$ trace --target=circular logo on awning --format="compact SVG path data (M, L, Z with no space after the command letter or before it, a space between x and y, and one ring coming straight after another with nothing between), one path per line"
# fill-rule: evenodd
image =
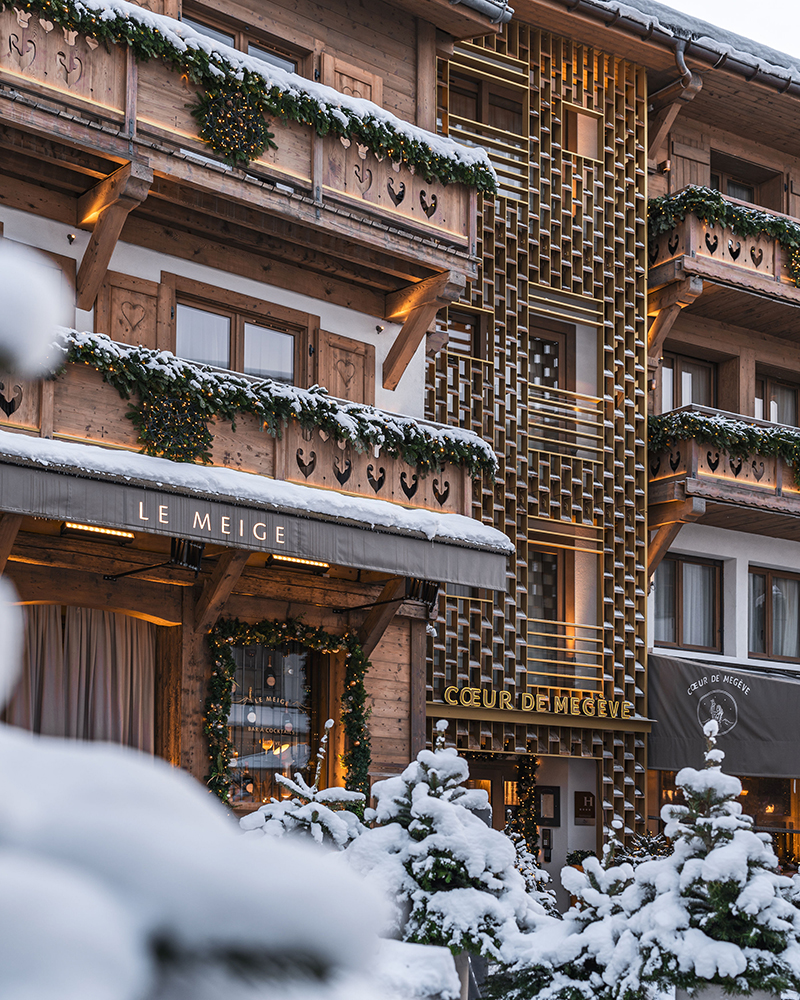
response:
M716 721L719 726L718 735L725 735L735 727L738 721L738 706L731 694L723 690L712 690L707 693L699 700L697 708L697 715L701 728L710 720Z

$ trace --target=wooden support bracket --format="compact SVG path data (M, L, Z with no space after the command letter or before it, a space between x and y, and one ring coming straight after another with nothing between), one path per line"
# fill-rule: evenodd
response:
M242 573L250 553L249 551L236 549L226 549L220 556L211 576L205 583L195 609L194 620L194 635L200 635L206 632L214 625L231 593Z
M648 300L648 314L656 314L648 333L648 365L652 369L657 367L663 350L663 345L682 309L691 304L703 291L703 280L693 276L658 289L650 294Z
M433 321L439 309L458 299L466 290L466 278L462 272L448 271L386 295L385 318L391 320L405 319L403 325L383 364L383 387L392 390L396 388L402 376Z
M8 559L10 555L22 522L22 515L5 513L0 520L0 575L4 572Z
M82 227L92 227L92 235L83 256L77 275L77 305L79 309L87 310L92 308L109 265L115 247L128 214L146 198L153 180L153 171L146 165L134 161L126 164L105 178L79 198L77 209L77 224Z
M688 83L681 79L674 82L652 96L651 101L651 117L648 131L649 135L648 160L655 160L658 152L665 143L670 130L682 108L696 96L703 84L702 77L693 73Z
M365 655L369 656L377 646L406 596L405 577L396 577L387 582L377 600L376 605L371 608L358 632L358 637Z
M684 524L694 521L701 517L706 511L706 504L704 499L693 497L678 506L674 513L676 520L662 523L658 528L648 547L648 578L651 578L677 536ZM657 506L666 507L670 505L664 504Z

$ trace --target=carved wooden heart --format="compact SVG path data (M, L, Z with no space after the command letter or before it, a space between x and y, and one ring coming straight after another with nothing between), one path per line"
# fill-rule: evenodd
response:
M344 384L348 389L354 377L356 370L354 363L345 359L339 359L335 365Z
M145 317L145 310L144 306L138 303L133 303L129 301L125 301L121 303L120 310L132 333Z

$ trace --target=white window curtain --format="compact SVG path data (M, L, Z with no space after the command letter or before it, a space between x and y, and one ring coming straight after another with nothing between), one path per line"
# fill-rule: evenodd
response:
M774 577L772 591L773 631L773 652L775 656L796 658L800 657L800 581L792 579Z
M710 647L715 646L714 625L714 583L715 575L713 567L686 562L682 564L683 606L683 645Z
M151 753L154 749L155 625L128 616L84 608L67 608L62 631L62 609L58 606L26 607L26 643L23 675L6 713L8 722L42 734L89 740L104 740L129 746Z

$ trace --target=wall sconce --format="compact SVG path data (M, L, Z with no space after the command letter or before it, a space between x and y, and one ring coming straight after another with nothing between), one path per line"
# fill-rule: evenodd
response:
M60 529L61 536L69 535L86 537L98 540L114 540L120 545L127 545L136 538L133 532L71 522L63 522Z
M313 560L296 557L291 557L278 554L270 554L267 558L266 566L269 566L275 563L287 566L294 566L311 570L322 573L330 568L330 564L322 561Z

